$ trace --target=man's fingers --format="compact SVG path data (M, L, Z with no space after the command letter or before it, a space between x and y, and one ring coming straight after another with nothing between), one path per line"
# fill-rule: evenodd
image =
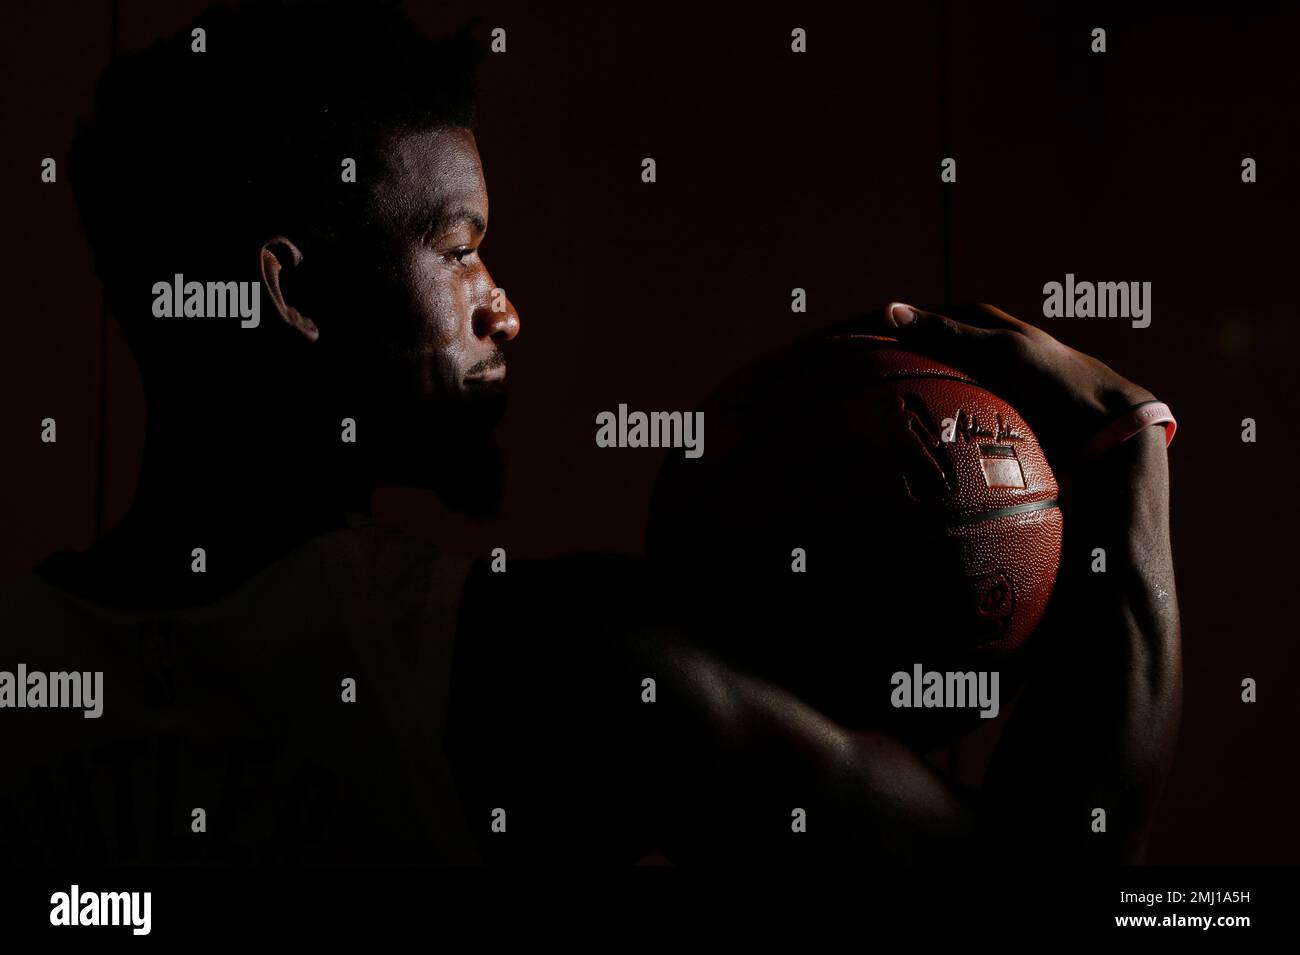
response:
M913 322L913 315L925 318L948 318L959 324L985 330L1011 330L1024 332L1030 330L1033 326L992 305L984 304L956 305L949 307L943 314L927 311L905 303L893 302L887 304L883 311L886 327L897 330L904 328Z
M909 304L898 302L892 302L886 304L882 312L885 328L895 331L908 331L918 319L919 310Z
M948 341L973 343L987 340L993 336L993 330L965 321L960 321L949 316L927 311L905 303L894 302L887 305L884 310L886 321L901 340L932 340L938 342Z
M980 377L991 366L1000 361L1005 353L1004 343L1011 330L1011 325L985 327L945 315L928 311L903 303L894 302L886 305L884 315L887 323L902 345ZM963 319L971 317L969 309L960 309ZM997 318L978 313L992 324Z
M966 323L988 329L998 329L1026 332L1034 328L1030 324L994 306L987 304L954 306L949 312L952 316Z

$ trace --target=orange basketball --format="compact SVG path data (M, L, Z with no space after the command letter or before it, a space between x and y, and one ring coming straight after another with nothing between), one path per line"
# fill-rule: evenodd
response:
M670 458L658 485L650 522L649 551L694 598L705 641L785 683L850 723L895 720L879 700L880 676L921 663L926 669L999 668L1029 638L1042 618L1058 572L1063 526L1056 479L1031 429L1015 409L960 370L901 349L892 338L837 333L816 337L732 380L705 404L705 454L696 460Z

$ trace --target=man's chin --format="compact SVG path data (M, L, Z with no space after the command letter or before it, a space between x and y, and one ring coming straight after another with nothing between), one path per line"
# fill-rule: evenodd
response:
M477 387L465 394L459 402L456 410L457 428L468 434L484 434L490 436L492 432L502 420L507 410L507 393L502 383Z

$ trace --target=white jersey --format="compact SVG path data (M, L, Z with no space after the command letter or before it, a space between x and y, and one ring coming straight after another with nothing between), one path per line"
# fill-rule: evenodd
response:
M0 592L0 858L7 864L260 863L457 863L477 861L443 751L453 640L470 559L450 556L409 535L365 524L319 536L270 565L229 595L203 607L160 613L124 612L86 602L29 573Z

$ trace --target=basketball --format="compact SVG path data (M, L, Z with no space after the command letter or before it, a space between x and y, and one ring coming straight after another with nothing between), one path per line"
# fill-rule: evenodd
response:
M881 696L889 675L904 670L1009 669L1044 615L1059 568L1063 527L1056 479L1031 428L1015 409L960 370L900 348L894 339L860 334L821 334L737 376L704 404L706 451L699 460L669 460L658 482L649 525L648 552L693 599L703 641L800 693L834 717L857 727L908 725L908 735L932 741L962 721L900 712Z

